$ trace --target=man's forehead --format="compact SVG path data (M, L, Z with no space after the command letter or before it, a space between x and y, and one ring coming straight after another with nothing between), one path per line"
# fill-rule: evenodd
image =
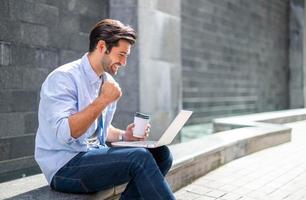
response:
M126 54L129 55L130 53L130 47L127 48L118 46L119 47L113 47L113 50L118 53L122 54Z
M127 50L119 51L119 53L124 54L125 54L129 55L130 53L130 48Z
M126 54L130 54L131 44L129 42L125 41L119 41L118 45L119 43L119 45L114 47L114 49L120 53Z

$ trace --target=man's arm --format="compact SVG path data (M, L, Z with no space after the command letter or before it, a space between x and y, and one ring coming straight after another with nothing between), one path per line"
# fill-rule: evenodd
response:
M77 138L84 134L86 131L90 126L107 106L110 103L116 100L121 97L122 93L120 88L118 84L114 82L108 82L108 81L104 83L102 87L102 91L98 98L83 110L70 116L68 119L71 135L73 138Z
M123 141L125 138L124 139L125 133L125 131L114 127L115 126L110 125L108 132L107 139L108 142L113 142L121 140L121 137Z

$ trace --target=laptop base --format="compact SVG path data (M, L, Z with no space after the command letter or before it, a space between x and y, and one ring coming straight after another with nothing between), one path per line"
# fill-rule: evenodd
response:
M155 148L161 146L160 144L159 146L157 141L129 141L131 142L127 141L123 141L121 142L114 142L111 144L115 147L138 147L151 148Z

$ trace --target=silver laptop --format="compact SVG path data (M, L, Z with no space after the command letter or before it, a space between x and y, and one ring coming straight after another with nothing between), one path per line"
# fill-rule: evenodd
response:
M155 148L161 146L170 144L181 129L190 117L193 112L185 110L181 110L180 112L172 122L170 125L162 135L161 138L157 141L127 141L113 142L112 145L115 146L136 147Z

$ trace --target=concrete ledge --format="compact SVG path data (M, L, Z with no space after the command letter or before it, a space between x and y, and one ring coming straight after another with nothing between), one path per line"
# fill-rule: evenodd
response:
M268 117L270 113L265 113L262 117L258 114L253 118L249 115L244 118L243 116L233 118L216 119L215 122L220 122L221 127L249 126L245 127L221 132L188 142L169 146L174 156L174 164L167 177L167 178L174 192L175 191L188 184L197 178L202 176L216 168L235 159L263 149L267 148L287 142L291 140L291 129L283 125L277 124L269 124L268 121L289 122L303 120L306 116L306 109L301 109L292 111L281 112L281 117L277 117L274 112ZM60 199L64 200L73 199L77 200L94 199L118 199L120 193L124 190L125 185L118 186L95 194L87 195L82 195L68 194L52 191L48 186L42 174L33 176L4 183L0 184L0 199L10 199L14 200L21 199L35 200L42 199ZM258 121L245 120L247 119L255 119ZM300 115L296 113L299 111Z
M42 173L37 175L31 176L24 178L3 183L0 184L0 199L13 200L43 200L41 199L48 200L53 200L57 199L62 200L100 200L105 199L109 200L116 199L119 195L125 188L126 184L115 187L96 193L88 195L84 194L68 194L59 192L52 190L48 185Z
M174 154L174 159L175 161L173 166L167 177L168 180L173 190L175 191L188 184L216 168L235 159L263 149L267 148L287 142L291 140L291 129L286 127L276 128L246 127L222 132L199 139L184 143L171 146L171 149Z
M256 126L263 127L283 124L298 121L306 120L306 109L293 109L291 110L286 110L269 112L253 114L238 116L222 118L215 119L213 120L214 132L226 131L227 130L243 127L250 126Z

